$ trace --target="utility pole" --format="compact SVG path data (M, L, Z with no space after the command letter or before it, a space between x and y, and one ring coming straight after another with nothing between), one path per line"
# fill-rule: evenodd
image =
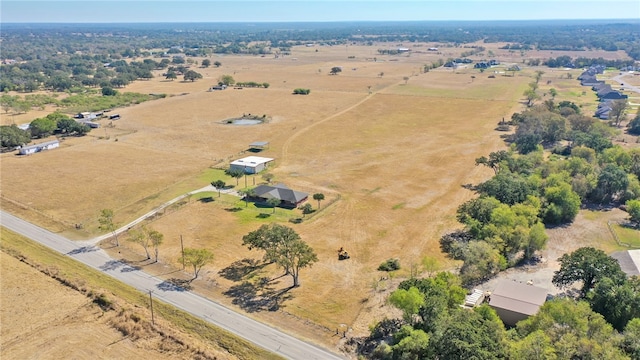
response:
M152 290L149 290L150 303L151 317L152 325L155 325L154 318L153 302L152 295Z
M186 267L185 266L184 247L183 244L183 239L182 235L180 235L181 247L182 261L183 269L184 271Z

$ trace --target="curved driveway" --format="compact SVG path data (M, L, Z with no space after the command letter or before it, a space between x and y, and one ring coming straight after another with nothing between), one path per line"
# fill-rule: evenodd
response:
M309 360L313 359L324 360L336 360L345 358L314 345L291 336L243 315L203 297L176 287L143 271L111 258L108 254L94 244L95 239L88 243L75 242L25 221L7 213L0 211L0 224L4 227L33 240L54 250L67 255L89 266L113 277L144 292L152 291L156 298L177 307L249 341L265 349L289 359Z

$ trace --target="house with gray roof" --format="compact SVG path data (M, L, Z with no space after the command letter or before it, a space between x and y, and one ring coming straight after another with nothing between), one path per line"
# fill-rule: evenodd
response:
M281 200L280 206L294 208L307 199L309 194L303 192L292 190L282 183L273 186L267 185L260 185L254 189L255 195L260 201L266 202L268 199L275 198Z
M629 276L640 276L640 248L635 250L631 250L618 252L611 254L611 257L617 260L623 272L624 272Z

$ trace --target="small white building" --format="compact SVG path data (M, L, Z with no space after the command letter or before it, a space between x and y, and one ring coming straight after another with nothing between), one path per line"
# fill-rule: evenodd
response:
M54 140L46 142L43 143L26 146L21 147L19 150L19 154L22 155L28 155L47 150L50 150L59 147L59 141L57 140Z
M236 160L230 163L230 170L238 170L243 171L248 174L254 174L258 173L266 168L270 162L275 160L271 158L260 157L256 156L250 156L240 159Z

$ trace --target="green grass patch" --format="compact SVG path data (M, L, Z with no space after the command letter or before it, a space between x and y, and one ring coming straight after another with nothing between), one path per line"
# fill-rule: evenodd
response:
M70 283L81 284L82 287L97 291L109 293L125 301L131 305L146 308L148 304L148 295L142 293L136 289L64 255L60 254L9 230L2 227L0 249L6 253L19 259L24 258L29 259L28 263L35 264L44 268L56 268L57 276L64 279ZM240 359L283 359L278 356L260 348L248 342L187 313L174 307L157 300L154 300L154 313L182 330L217 346L227 351Z
M395 87L389 92L391 93L400 95L421 96L427 97L446 98L473 99L494 100L507 100L512 95L506 91L508 89L509 85L498 83L493 85L483 86L474 86L464 90L456 89L428 88L420 86L408 84ZM488 76L486 75L473 75L476 76Z
M99 111L106 109L121 107L137 104L147 101L164 97L165 96L159 96L128 92L120 93L120 92L114 96L106 96L84 93L70 96L59 101L60 106L64 108L66 112Z
M611 223L611 227L614 231L618 237L619 241L624 244L628 244L631 248L640 248L640 230L629 227Z
M204 192L193 194L190 199L191 202L198 201L203 201L210 202L215 206L234 214L240 223L255 223L287 222L291 219L303 217L301 211L297 209L293 209L276 207L274 212L273 208L267 205L254 203L250 201L246 202L238 196L222 193L218 197L218 191L213 192Z
M392 209L395 210L401 209L405 207L406 203L407 202L401 202L403 203L399 203L393 206Z

